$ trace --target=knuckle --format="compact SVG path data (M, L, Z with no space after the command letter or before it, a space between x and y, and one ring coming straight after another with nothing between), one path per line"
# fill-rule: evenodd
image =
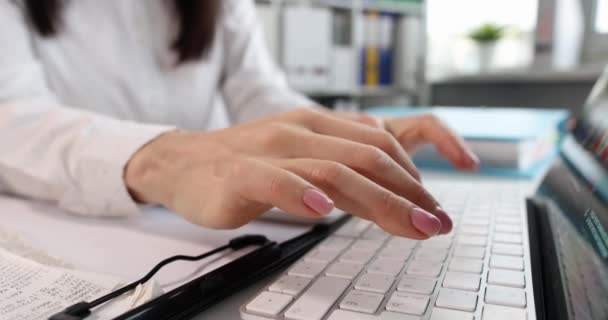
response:
M366 114L359 114L357 118L358 118L358 122L359 122L366 125L377 128L380 127L380 124L377 118L373 116Z
M314 179L322 182L328 184L334 184L338 181L340 177L347 169L344 165L334 162L326 162L314 169L311 175L312 175Z
M436 115L431 113L432 114L427 114L423 116L423 120L427 123L432 125L436 125L441 123L441 119L437 116Z
M289 132L289 126L286 124L278 122L274 122L267 125L264 129L260 135L259 139L261 144L265 146L272 146L280 143Z
M244 160L240 159L234 159L227 164L229 169L228 172L228 176L231 178L235 178L239 179L239 177L243 177L247 172L247 169L249 166L248 162Z
M383 213L387 213L399 211L403 206L402 199L401 201L400 197L388 191L386 191L382 194L381 199L381 209Z
M283 190L285 190L287 186L286 185L285 179L283 179L283 177L279 175L274 175L269 181L267 187L267 191L269 196L272 197L276 197L281 195Z
M384 151L377 147L369 146L371 147L367 147L363 153L363 158L364 166L376 170L381 170L391 167L392 159Z
M375 134L376 146L383 150L384 150L391 153L396 151L398 146L398 142L396 140L393 135L384 130L376 130Z
M312 108L301 108L303 109L299 109L298 116L303 122L310 122L314 121L320 117L321 115L320 111L316 110Z

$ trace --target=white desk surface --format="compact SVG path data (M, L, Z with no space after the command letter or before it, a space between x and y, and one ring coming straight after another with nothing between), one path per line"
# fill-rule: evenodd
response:
M159 261L174 254L199 254L222 245L235 236L254 233L263 234L276 241L283 241L306 231L309 226L265 221L255 221L239 229L226 231L212 230L193 225L174 214L158 208L147 210L143 215L126 219L105 219L81 217L63 212L47 204L0 195L0 206L1 212L0 229L19 235L31 245L80 269L119 276L127 280L133 280L140 277ZM213 263L201 266L201 262L180 262L169 265L154 278L167 290L197 275L208 271L231 260L231 256L224 256ZM226 300L200 316L200 318L217 319L239 319L238 308L259 288L266 284L263 282ZM446 174L431 174L430 177L444 177ZM478 177L466 176L465 179L479 179Z

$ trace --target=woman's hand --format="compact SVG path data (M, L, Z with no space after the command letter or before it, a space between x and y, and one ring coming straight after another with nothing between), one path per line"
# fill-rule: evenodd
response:
M439 118L432 114L428 114L406 117L402 117L383 119L364 114L341 112L335 114L344 119L357 122L375 128L384 129L394 135L400 144L409 154L413 154L419 146L426 143L430 143L434 145L442 156L450 161L456 168L464 170L477 170L479 166L479 160L459 135L442 122Z
M418 239L424 239L439 233L449 233L453 223L436 201L421 185L418 172L404 149L393 135L384 130L343 119L333 114L311 109L301 109L222 130L207 132L172 132L164 134L139 150L128 163L125 172L125 181L133 196L142 202L160 204L177 212L192 222L214 228L234 228L247 223L272 207L277 207L292 214L310 217L318 217L329 213L334 205L364 219L373 221L386 231L393 234Z

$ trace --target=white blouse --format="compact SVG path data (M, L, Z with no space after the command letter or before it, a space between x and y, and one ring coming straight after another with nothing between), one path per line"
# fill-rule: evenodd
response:
M52 38L42 38L30 26L20 1L2 0L0 7L0 192L55 202L68 211L88 215L125 215L137 213L139 209L127 192L123 179L124 166L135 151L160 134L176 127L194 130L207 130L219 128L276 112L311 105L310 101L290 90L265 49L253 2L249 0L222 0L224 14L217 32L213 47L206 59L176 66L176 55L169 47L178 29L169 0L80 0L67 2L60 34Z

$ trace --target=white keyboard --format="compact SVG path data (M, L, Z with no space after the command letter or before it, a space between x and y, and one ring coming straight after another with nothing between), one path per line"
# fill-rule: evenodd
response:
M474 320L512 320L535 319L524 196L517 184L465 183L435 183L428 187L454 219L455 227L451 234L424 241L419 241L391 236L370 222L354 217L292 266L241 308L241 317L246 320L271 319L306 320Z

